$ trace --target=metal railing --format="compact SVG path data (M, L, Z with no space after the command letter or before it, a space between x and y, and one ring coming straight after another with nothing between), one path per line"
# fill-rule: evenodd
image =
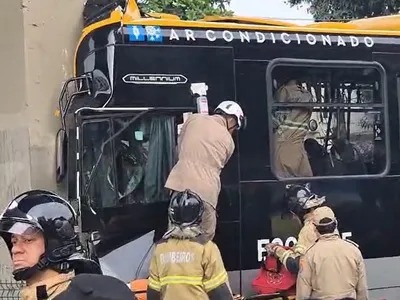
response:
M16 282L12 280L0 280L0 299L3 300L19 300L20 298L20 291L24 284L19 282Z

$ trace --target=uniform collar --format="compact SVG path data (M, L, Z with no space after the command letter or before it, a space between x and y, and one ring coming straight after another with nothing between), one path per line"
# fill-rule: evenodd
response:
M214 119L216 122L225 127L227 127L227 122L225 118L222 116L217 114L215 115L211 115Z
M327 234L321 235L319 238L319 240L335 240L340 238L339 233L335 231L335 232Z
M69 273L62 273L55 276L47 279L25 287L21 291L21 300L37 300L37 287L42 286L46 286L47 295L50 297L57 295L66 289L71 279L75 276L74 271Z

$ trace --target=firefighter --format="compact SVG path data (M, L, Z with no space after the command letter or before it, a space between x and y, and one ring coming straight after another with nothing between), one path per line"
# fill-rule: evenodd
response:
M317 241L307 252L301 259L300 269L297 280L296 295L296 299L303 300L301 299L313 298L331 300L350 298L361 300L368 300L368 293L365 266L362 255L357 244L349 240L341 239L337 232L337 221L332 210L327 207L323 207L314 213L313 224L315 227L319 237Z
M172 299L176 300L197 299L207 299L218 300L233 299L228 282L228 277L218 248L215 243L204 237L201 231L200 225L202 216L205 209L204 204L200 197L191 191L186 190L174 194L171 200L169 211L169 217L171 224L170 229L157 244L154 250L150 265L150 274L147 295L148 300Z
M75 230L76 220L76 215L70 204L56 194L47 191L33 190L24 193L14 198L0 216L0 234L8 248L12 259L14 280L19 281L25 281L27 286L22 289L21 296L23 300L52 299L67 288L76 271L80 272L101 273L101 269L97 263L83 257L78 236Z
M221 189L220 174L222 170L234 152L235 146L232 136L236 130L245 129L246 121L242 108L235 102L231 101L222 101L214 111L214 115L196 114L191 114L183 125L178 141L178 161L170 173L165 185L171 192L171 196L177 192L181 192L188 189L198 194L205 203L201 227L205 236L210 240L214 239L216 224L216 210L218 198Z
M318 238L313 223L313 217L314 213L324 207L321 207L325 200L325 196L320 197L317 195L311 192L309 185L288 185L285 197L287 199L289 211L296 220L303 225L299 233L297 243L290 249L286 249L278 244L272 243L265 246L268 255L275 255L289 271L294 274L298 274L300 256L305 254L309 247L311 247Z
M284 113L284 117L280 119L278 117L275 133L275 172L278 177L312 177L313 173L304 146L304 140L308 132L308 126L312 113L312 107L296 107L294 108L288 108L287 113ZM302 87L301 83L296 80L289 80L286 84L279 88L275 97L277 102L281 102L312 103L312 94Z

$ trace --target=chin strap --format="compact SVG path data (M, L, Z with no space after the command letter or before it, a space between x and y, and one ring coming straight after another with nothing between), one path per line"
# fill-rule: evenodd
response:
M31 277L37 272L42 270L49 266L49 262L46 257L43 254L40 258L39 262L35 265L31 267L27 268L18 269L13 272L13 276L16 281L23 281L27 280Z
M17 281L25 281L32 277L36 272L41 271L47 269L52 269L60 273L66 273L71 270L71 266L70 262L66 261L60 262L53 262L47 258L46 253L45 253L40 256L38 263L31 267L18 269L13 272L14 279ZM54 255L57 253L61 253L65 257L74 253L76 248L76 245L69 244L62 247L58 248L53 251L53 256L59 257L62 255Z
M66 273L70 271L70 264L67 262L60 263L56 264L50 264L50 263L47 258L43 257L42 257L37 264L32 267L19 269L13 272L14 279L17 281L25 281L32 277L36 272L41 271L45 269L52 269L60 273Z

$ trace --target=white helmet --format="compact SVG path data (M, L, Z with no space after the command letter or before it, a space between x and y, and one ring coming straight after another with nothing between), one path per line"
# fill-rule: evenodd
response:
M240 105L233 101L223 101L218 105L214 111L214 113L218 113L218 111L222 111L224 114L228 115L235 116L237 121L238 127L238 129L245 129L246 125L246 118Z

